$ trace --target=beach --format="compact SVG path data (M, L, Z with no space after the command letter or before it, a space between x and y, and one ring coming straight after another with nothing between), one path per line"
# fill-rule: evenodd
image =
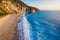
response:
M13 39L16 27L16 25L18 21L18 14L12 14L8 15L4 16L6 17L0 18L0 40L9 40Z

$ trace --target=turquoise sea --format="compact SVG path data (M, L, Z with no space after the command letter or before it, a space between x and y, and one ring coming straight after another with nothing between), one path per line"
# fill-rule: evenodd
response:
M20 23L19 26L22 27L23 32L24 36L24 40L60 40L60 11L51 11L44 10L37 12L33 14L31 13L26 13L21 19L19 23Z

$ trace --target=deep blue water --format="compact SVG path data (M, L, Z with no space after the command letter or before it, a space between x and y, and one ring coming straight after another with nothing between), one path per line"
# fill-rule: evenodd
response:
M33 14L29 13L26 13L24 17L23 15L23 19L22 17L20 24L22 21L22 23L23 24L19 25L23 27L23 29L25 40L60 40L60 12L58 11L39 11L41 12L37 12Z

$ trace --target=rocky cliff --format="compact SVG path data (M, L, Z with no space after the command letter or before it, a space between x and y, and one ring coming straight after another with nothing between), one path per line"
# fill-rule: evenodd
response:
M30 12L34 13L35 12L40 11L40 10L34 7L29 6L20 0L0 0L0 14L3 13L1 14L6 14L19 13L23 13ZM2 13L2 11L3 11L3 12Z

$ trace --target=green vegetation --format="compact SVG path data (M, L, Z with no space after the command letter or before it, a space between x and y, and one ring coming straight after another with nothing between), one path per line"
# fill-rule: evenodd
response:
M1 14L0 14L0 18L1 18L7 15Z
M8 14L6 14L2 11L0 9L0 18L6 16Z

